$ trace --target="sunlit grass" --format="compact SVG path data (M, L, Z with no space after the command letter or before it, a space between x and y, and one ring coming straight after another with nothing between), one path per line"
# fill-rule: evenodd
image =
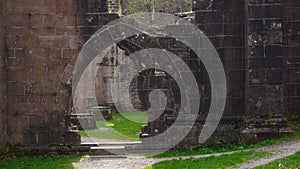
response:
M280 159L274 161L268 164L257 167L254 169L269 169L280 168L285 169L283 168L295 169L299 169L300 167L300 152L298 152L293 155Z
M290 136L286 136L281 138L276 139L272 139L263 141L256 144L244 145L225 145L221 143L218 143L216 144L212 147L203 147L200 145L198 149L194 150L193 149L185 150L171 150L168 152L163 153L155 156L155 158L171 157L178 156L191 156L195 155L208 154L226 152L241 150L244 150L254 148L258 148L275 144L291 140L300 138L300 130L295 130L294 134Z
M147 121L146 112L126 112L124 113L114 113L113 115L113 119L107 121L103 120L99 121L96 122L97 128L98 129L90 130L80 131L81 136L84 137L102 138L109 139L121 140L138 141L139 139L139 134L141 130L142 125L147 123ZM129 119L134 119L135 121L139 121L142 123L135 122ZM124 114L127 118L123 117L122 114Z
M81 158L84 158L81 156L63 156L61 157L47 157L27 158L11 158L6 160L2 162L0 162L0 168L3 169L72 169L77 167L73 163L79 162Z
M176 160L166 161L158 163L144 169L218 169L233 168L237 167L242 164L249 161L256 160L260 158L265 157L270 155L270 153L265 151L256 151L252 150L250 151L238 152L233 154L227 155L227 154L219 156L213 156L204 158L194 159Z

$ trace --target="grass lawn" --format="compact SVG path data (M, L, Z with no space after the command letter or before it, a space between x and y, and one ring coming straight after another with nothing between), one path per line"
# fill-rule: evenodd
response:
M266 169L283 168L281 169L287 168L292 169L296 169L300 168L300 152L297 152L297 153L291 156L288 156L288 157L276 160L268 164L257 167L254 169Z
M112 120L104 121L106 120L97 121L96 126L97 124L97 129L91 130L80 131L80 135L83 137L88 137L103 138L119 140L123 140L138 141L139 139L139 134L141 130L142 125L147 123L147 121L146 112L125 112L127 118L132 119L136 121L141 121L141 123L134 122L125 118L121 114L117 113L113 113L113 118Z
M240 164L261 158L270 155L270 153L269 152L259 151L249 150L251 151L240 152L228 155L223 155L216 157L215 156L211 157L196 159L176 160L166 161L155 164L151 166L144 169L220 169L238 167Z
M79 162L82 157L80 156L66 156L62 157L51 157L31 158L11 158L6 160L2 162L0 162L0 168L3 169L73 169L74 167L72 163L74 163Z
M191 150L173 150L154 156L154 158L172 157L177 156L191 156L195 155L208 154L217 153L234 151L239 150L244 150L252 148L257 148L271 145L286 141L292 140L295 139L300 138L300 130L295 130L294 134L291 136L287 136L277 139L266 140L256 144L246 145L225 145L221 143L217 143L214 147L204 147L200 146L198 149L194 150L190 149Z

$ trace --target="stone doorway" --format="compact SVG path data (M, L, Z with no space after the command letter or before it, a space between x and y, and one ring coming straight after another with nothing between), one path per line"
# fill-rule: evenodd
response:
M88 66L84 73L78 85L79 86L74 99L74 106L78 106L72 110L78 110L72 112L71 123L76 124L78 127L81 137L82 144L112 144L135 143L139 143L139 136L142 125L147 123L146 113L140 105L139 97L137 91L137 82L135 79L130 86L131 94L131 103L127 104L135 104L139 111L129 112L120 112L116 109L112 95L112 91L111 86L114 82L114 75L116 67L127 57L123 49L119 48L117 44L113 44L96 57ZM126 125L132 126L127 130L133 130L133 132L122 130L122 125ZM141 121L140 122L130 121L130 118L135 118ZM129 136L125 135L130 132ZM120 96L123 94L117 94Z

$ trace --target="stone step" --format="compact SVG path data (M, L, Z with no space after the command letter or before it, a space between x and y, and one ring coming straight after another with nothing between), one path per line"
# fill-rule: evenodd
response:
M128 154L133 154L144 155L148 156L147 155L155 154L167 151L168 149L165 145L156 143L141 143L143 144L127 145L126 144L125 149Z
M123 146L118 145L116 146L103 146L91 147L89 153L89 154L94 156L97 155L125 155L125 148L124 144Z
M86 156L87 158L94 159L99 159L97 158L106 159L114 159L127 158L125 155L90 155Z
M85 142L80 144L83 146L97 147L100 146L120 146L133 145L140 144L143 142L139 141L127 141L129 142L124 141L120 142L117 141L113 142L115 141L112 141L108 142Z

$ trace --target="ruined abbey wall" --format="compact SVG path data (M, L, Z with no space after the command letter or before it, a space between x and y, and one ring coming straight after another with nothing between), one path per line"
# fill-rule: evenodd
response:
M300 113L300 1L283 1L282 18L282 26L283 38L282 49L277 52L282 53L283 59L283 68L284 98L283 96L284 102L284 112L286 116L292 125L292 126L299 127Z
M45 145L66 143L71 144L79 143L80 139L77 133L69 129L69 117L72 105L70 98L72 73L74 62L84 42L97 30L107 23L119 17L115 13L108 14L107 0L11 0L0 2L0 135L0 146L12 144L31 145ZM218 51L225 68L228 88L227 101L222 122L213 139L225 142L233 142L242 134L248 138L252 138L251 132L257 133L263 127L273 129L261 132L261 138L273 136L281 136L273 133L280 133L282 128L286 128L287 123L286 118L295 124L299 121L300 113L300 37L300 3L296 0L217 0L211 1L195 0L192 4L195 17L193 21L210 39ZM205 71L198 65L201 61L193 59L193 54L187 49L174 49L174 52L182 57L188 57L187 61L189 66L195 71L196 78L201 81L201 112L208 112L210 101L209 83ZM191 132L182 143L186 145L193 145L197 143L197 138L205 118L200 117ZM162 119L161 123L150 124L149 129L166 128L168 124L167 120ZM174 120L175 116L171 116L167 119Z
M3 146L5 141L7 137L6 133L7 129L6 126L7 128L6 117L7 119L6 112L6 94L5 85L4 66L4 34L3 15L3 1L1 1L0 4L0 45L0 135L1 133L0 142L0 146Z
M17 0L15 1L1 1L1 23L0 30L1 34L0 49L1 64L0 96L1 104L0 108L1 132L1 145L10 144L41 145L68 143L79 143L80 139L79 136L68 128L69 124L71 84L72 64L76 58L81 47L88 38L98 29L103 25L116 18L116 14L108 15L105 1L91 0L68 0L62 1L42 0ZM5 84L7 88L4 90Z

